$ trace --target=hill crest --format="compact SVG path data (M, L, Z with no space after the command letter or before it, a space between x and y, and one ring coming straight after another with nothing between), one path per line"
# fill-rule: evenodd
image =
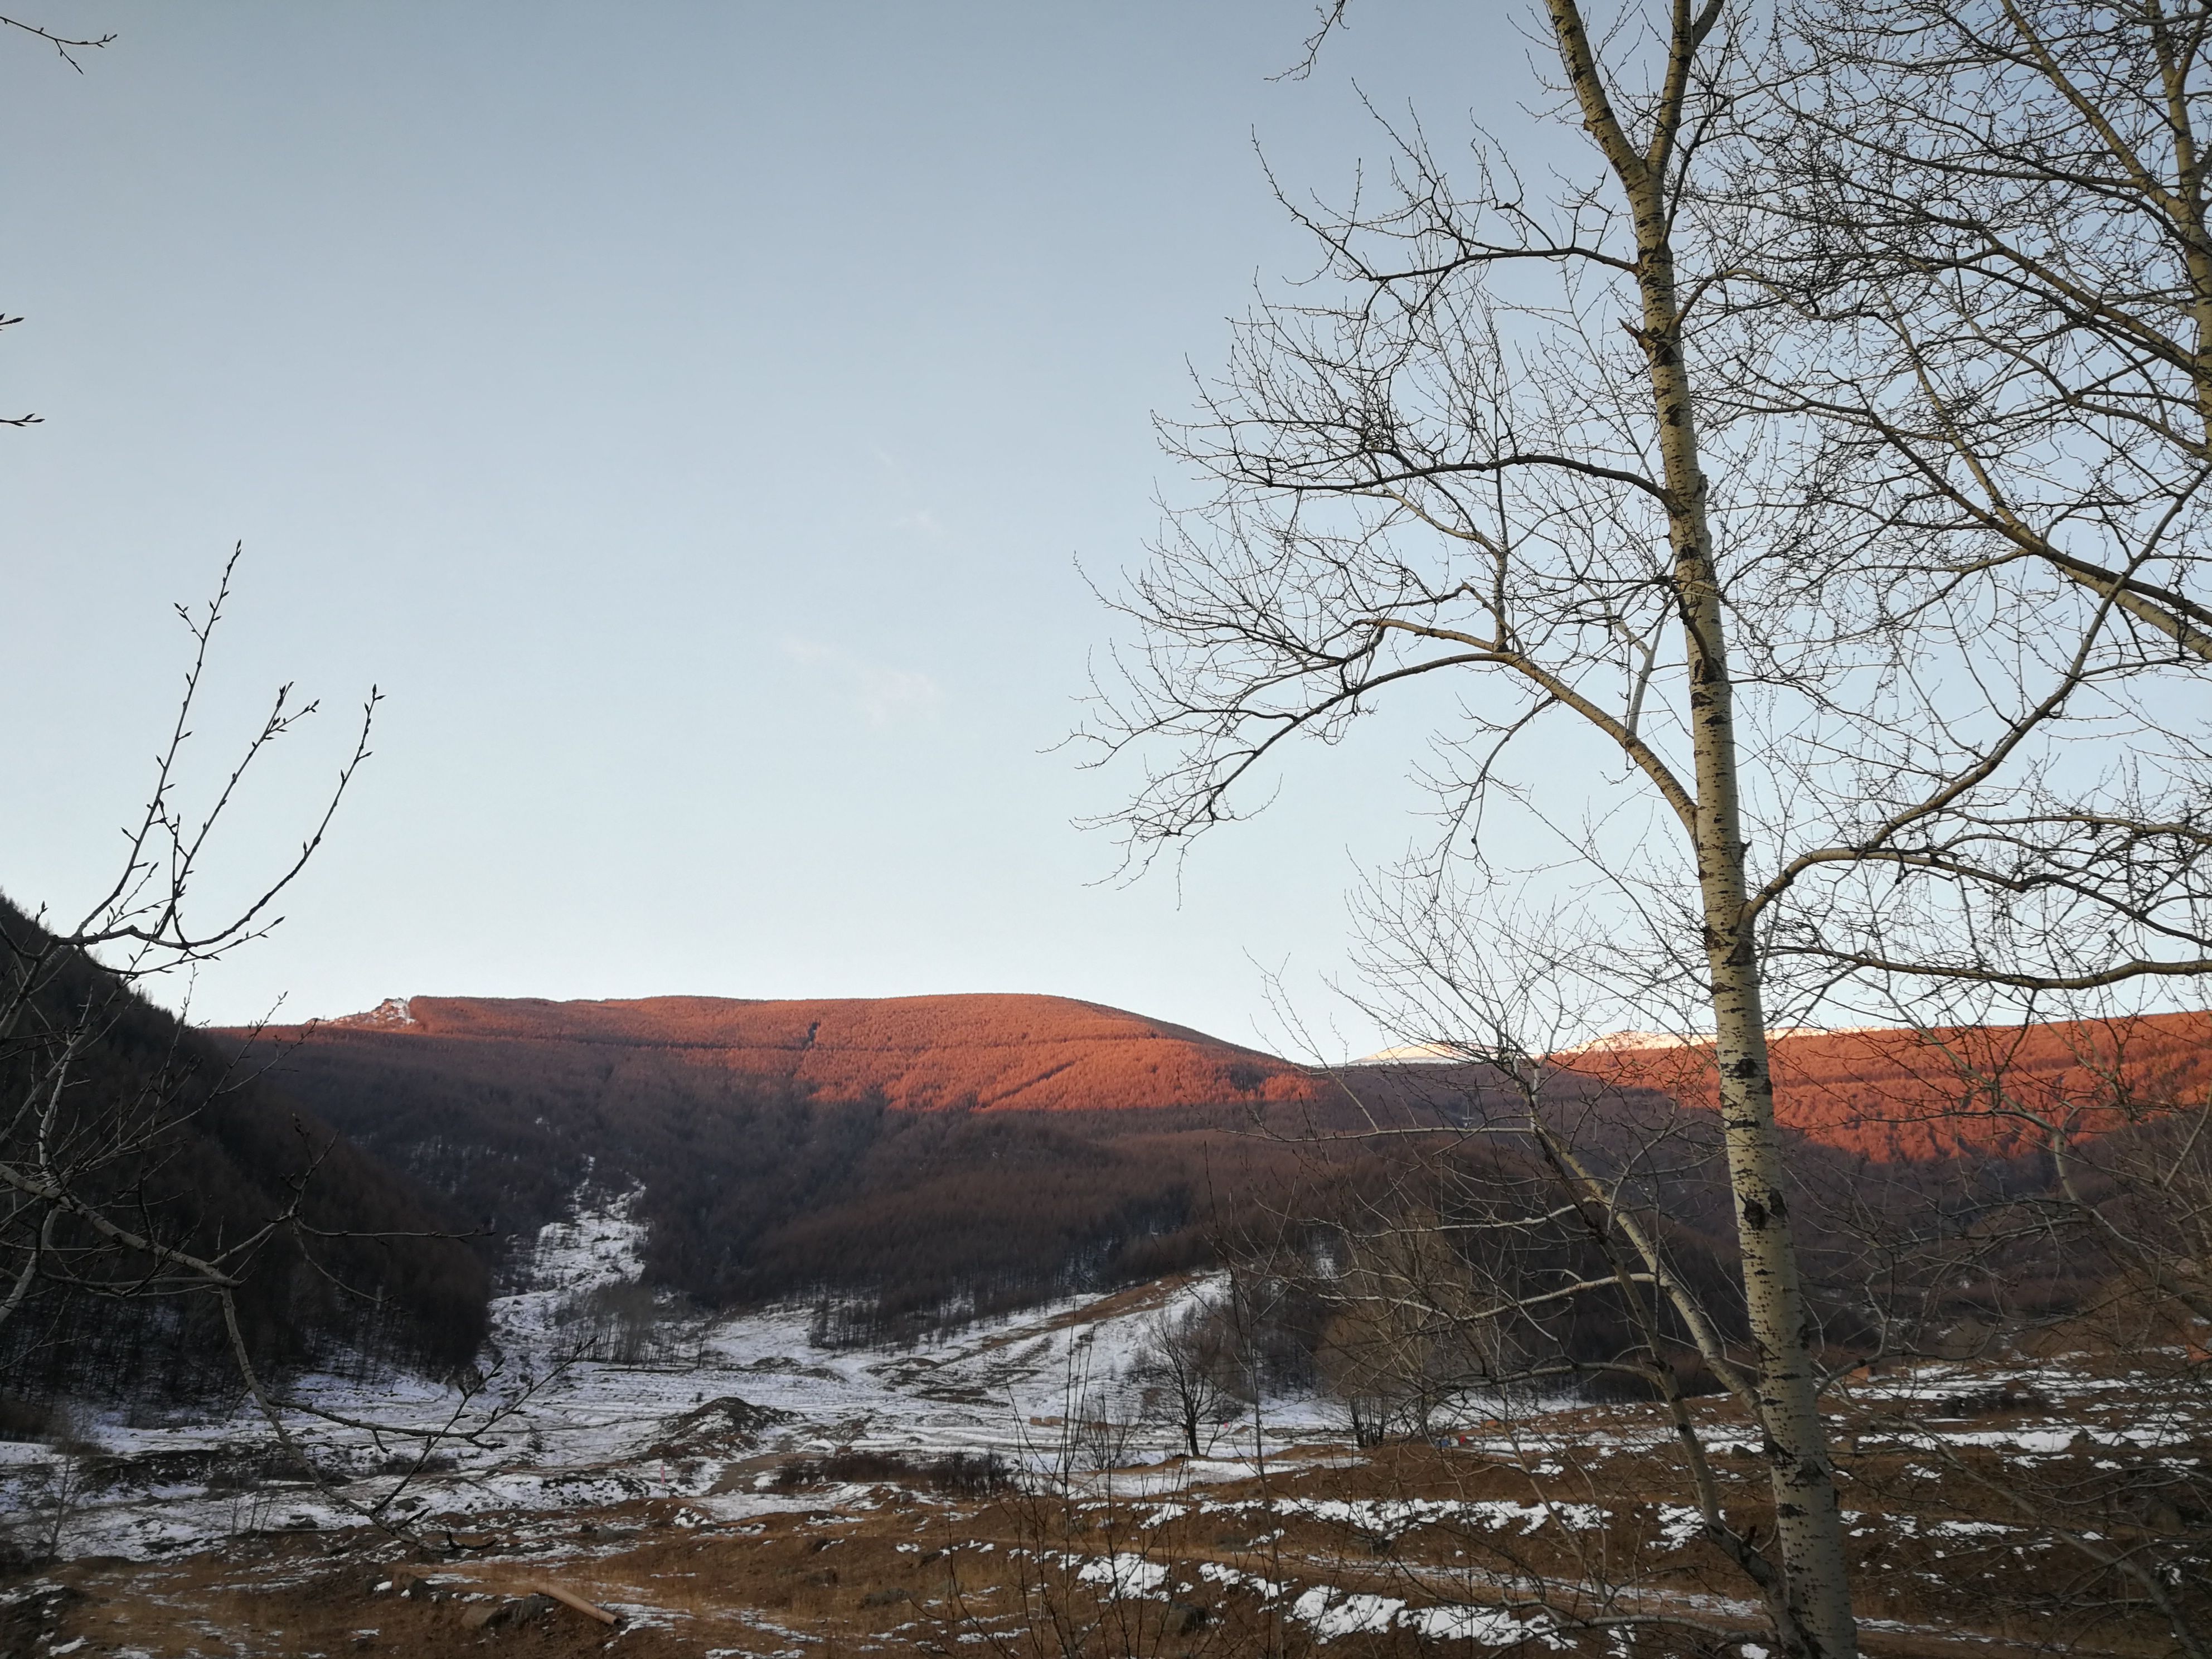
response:
M393 1000L322 1028L380 1040L434 1039L659 1050L687 1065L756 1081L794 1085L826 1101L879 1097L893 1109L1073 1112L1170 1107L1215 1108L1326 1102L1348 1085L1358 1095L1426 1075L1416 1095L1486 1092L1481 1069L1426 1048L1375 1056L1330 1075L1179 1025L1100 1004L1042 994L1003 993L860 999L745 1000L695 996L575 1001L424 996ZM1778 1031L1771 1045L1780 1121L1820 1144L1881 1162L2029 1153L2045 1139L2037 1119L2068 1118L2080 1133L2112 1129L2135 1110L2200 1097L2212 1083L2212 1013L2190 1012L2014 1027ZM1630 1032L1553 1055L1560 1073L1587 1085L1650 1092L1708 1110L1715 1104L1710 1045Z
M2109 1133L2137 1116L2203 1098L2212 1085L2212 1012L2188 1012L2013 1025L1798 1030L1776 1034L1770 1048L1778 1121L1817 1142L1881 1162L1908 1162L1956 1156L2019 1156L2043 1150L2053 1123L2078 1136ZM1692 1107L1717 1106L1711 1044L1652 1040L1600 1042L1555 1057L1565 1070L1602 1085L1653 1090Z
M695 1064L807 1086L826 1098L854 1098L877 1091L896 1109L933 1110L958 1108L1055 1111L1155 1106L1210 1106L1310 1099L1314 1079L1288 1061L1186 1028L1095 1003L1040 994L984 993L873 999L747 1000L693 996L597 1000L411 996L329 1024L393 1036L585 1044L684 1051Z

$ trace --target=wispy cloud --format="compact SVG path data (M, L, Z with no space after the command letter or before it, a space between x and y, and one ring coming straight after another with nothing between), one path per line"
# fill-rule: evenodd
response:
M850 705L878 728L911 720L935 719L944 699L941 688L927 674L866 661L838 647L802 639L790 639L782 645L785 657L840 686Z
M871 450L879 474L881 496L913 504L893 513L884 523L893 532L917 537L928 541L941 541L948 534L948 527L936 509L927 502L927 481L908 460L876 444Z
M933 509L926 506L915 508L895 518L890 522L890 527L895 530L917 535L933 541L944 539L947 529Z

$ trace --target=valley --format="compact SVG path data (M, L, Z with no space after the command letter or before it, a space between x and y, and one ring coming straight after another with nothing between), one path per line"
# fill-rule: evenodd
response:
M1692 1046L1618 1042L1548 1061L1537 1127L1492 1073L1462 1059L1310 1072L1157 1020L1047 997L860 1002L555 1004L415 998L316 1028L198 1035L135 1003L78 1108L91 1126L155 1053L225 1109L178 1121L196 1167L239 1170L223 1210L186 1186L161 1200L176 1238L217 1237L294 1192L294 1252L244 1259L240 1306L263 1309L256 1399L219 1352L171 1347L161 1304L46 1291L22 1335L0 1449L0 1656L625 1652L720 1656L987 1652L1036 1659L1510 1652L1762 1656L1773 1621L1741 1559L1772 1528L1771 1458L1730 1370L1744 1351L1707 1056ZM2172 1632L2212 1612L2212 1413L2203 1322L2191 1320L2201 1114L2202 1015L2109 1025L1787 1036L1777 1043L1835 1464L1869 1653L2169 1654ZM1559 1196L1560 1136L1682 1288L1665 1300ZM408 1224L386 1235L345 1220L364 1190ZM103 1378L95 1355L174 1354ZM2063 1144L2021 1129L2069 1102Z
M403 5L61 0L0 17L16 169L6 273L9 775L0 893L0 1659L312 1659L608 1654L678 1659L2212 1659L2212 0L1547 0L1530 5Z
M809 1307L667 1321L637 1362L580 1358L567 1312L599 1292L637 1284L643 1230L630 1193L584 1201L533 1239L493 1307L489 1370L475 1395L398 1377L301 1376L295 1397L349 1422L452 1420L457 1430L413 1470L374 1430L293 1416L320 1484L287 1467L248 1408L213 1422L131 1410L78 1419L65 1445L1 1445L11 1542L46 1563L0 1587L0 1652L140 1656L629 1652L690 1656L1083 1652L1128 1656L1529 1651L1610 1653L1656 1616L1674 1632L1755 1630L1759 1613L1704 1538L1669 1422L1656 1405L1595 1407L1573 1392L1463 1397L1420 1438L1356 1444L1340 1404L1315 1391L1266 1395L1220 1410L1195 1456L1146 1396L1145 1352L1177 1310L1222 1295L1221 1274L1185 1275L975 1323L957 1339L890 1351L820 1346ZM1865 1625L1869 1653L2042 1652L2054 1631L2035 1610L2051 1573L2076 1571L2052 1519L2021 1504L2028 1482L2105 1486L2109 1539L2171 1537L2185 1522L2166 1498L2197 1488L2212 1431L2204 1399L2087 1352L1896 1367L1848 1379L1836 1395L1853 1546L1884 1588ZM1731 1507L1764 1502L1756 1442L1741 1413L1707 1399L1696 1413ZM2107 1613L2081 1651L2161 1653L2154 1630Z

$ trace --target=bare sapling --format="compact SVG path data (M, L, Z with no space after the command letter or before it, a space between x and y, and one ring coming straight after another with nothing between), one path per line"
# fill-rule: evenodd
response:
M332 1225L317 1181L338 1146L329 1132L293 1121L291 1151L261 1212L213 1230L168 1171L261 1079L252 1048L229 1057L143 999L146 990L178 986L265 935L281 919L277 906L307 870L364 762L379 696L372 690L334 781L314 807L295 853L243 896L209 908L202 890L246 783L319 708L284 686L200 806L188 805L189 748L240 555L234 550L210 603L196 611L178 607L192 645L182 692L143 809L126 829L119 867L103 891L70 919L45 912L0 919L0 1340L19 1374L41 1364L64 1386L86 1368L70 1349L95 1328L70 1310L171 1310L204 1331L283 1454L340 1506L389 1531L404 1532L407 1495L446 1449L489 1444L544 1381L495 1364L488 1373L464 1366L448 1408L428 1418L341 1412L299 1395L259 1351L249 1305L257 1269L301 1276L374 1330L381 1313L375 1289L348 1281L343 1264L373 1261L361 1248L455 1240L427 1223L398 1230ZM301 1437L311 1425L363 1447L388 1478L367 1492Z

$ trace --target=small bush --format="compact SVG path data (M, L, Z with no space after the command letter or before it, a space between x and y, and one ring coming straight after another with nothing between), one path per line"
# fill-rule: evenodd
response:
M48 1403L0 1391L0 1441L20 1442L42 1442L51 1431L54 1413Z
M419 1461L415 1455L399 1454L386 1458L378 1466L377 1474L386 1476L397 1476L417 1474L427 1475L452 1473L458 1467L455 1458L449 1455L434 1453Z
M998 1454L957 1452L921 1464L894 1453L844 1449L823 1457L794 1462L776 1471L773 1489L786 1492L827 1484L884 1484L928 1488L962 1496L988 1496L1013 1486L1012 1468Z

